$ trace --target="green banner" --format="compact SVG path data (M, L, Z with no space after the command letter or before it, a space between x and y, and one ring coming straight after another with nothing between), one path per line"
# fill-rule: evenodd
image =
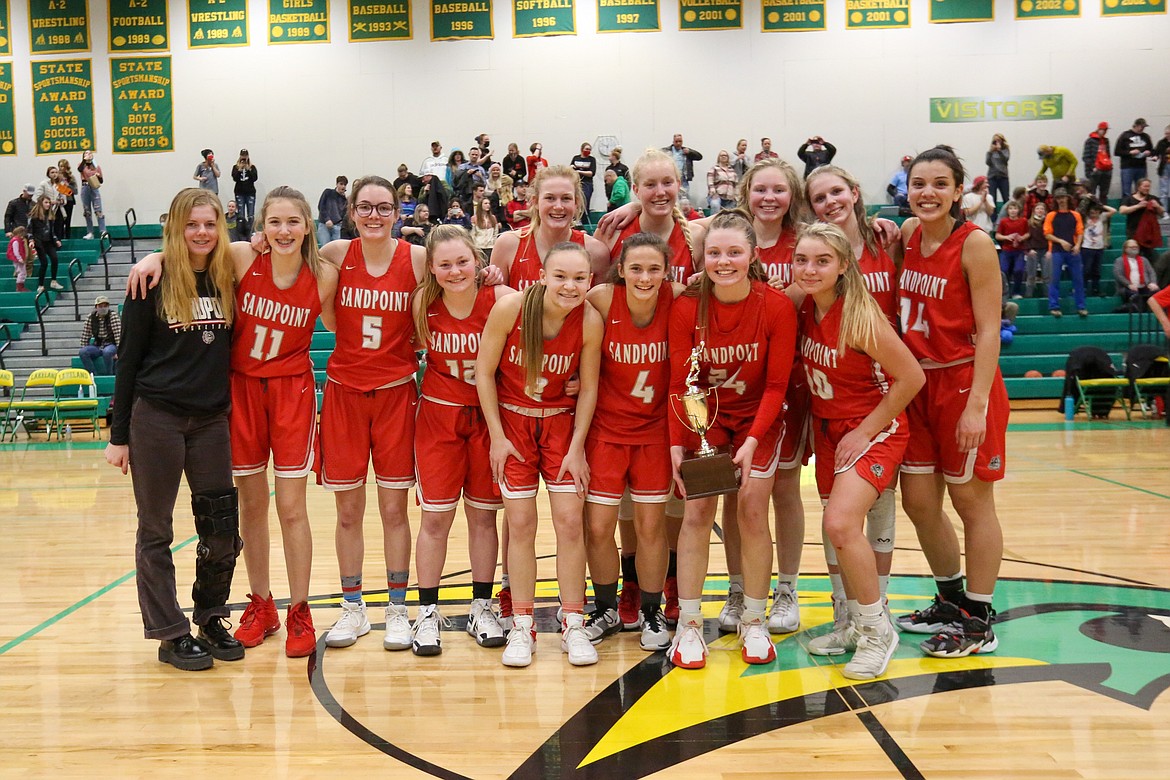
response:
M846 29L855 29L905 28L910 26L910 0L846 0Z
M249 42L248 27L248 0L187 0L188 10L188 48L247 46Z
M1015 0L1016 12L1016 19L1056 18L1067 17L1079 17L1081 13L1080 0Z
M742 29L742 0L680 0L680 30L697 30Z
M982 22L994 20L994 0L930 0L930 23Z
M0 0L0 56L7 56L11 55L11 39L9 22L10 18L8 0Z
M975 122L1053 120L1061 119L1063 115L1063 94L1041 94L1035 95L981 97L952 97L930 98L930 123L954 123Z
M447 2L443 0L431 0L431 41L454 40L487 39L493 38L492 5L491 0L480 0L468 2Z
M598 32L635 32L660 31L658 0L598 0Z
M801 0L762 0L762 31L767 32L780 32L818 30L825 30L825 2L805 2Z
M326 43L330 41L329 22L329 0L269 0L269 14L268 18L269 44L304 43Z
M0 62L0 156L9 156L16 155L16 147L13 77L12 62Z
M109 52L156 51L166 51L169 47L168 5L167 0L109 0Z
M1166 14L1166 0L1102 0L1101 16L1123 16L1157 14Z
M373 3L366 0L351 0L348 4L348 20L349 38L350 42L393 40L408 40L412 39L411 6L409 0Z
M513 0L514 36L518 38L540 36L575 35L575 0Z
M90 59L41 61L31 63L36 147L36 154L52 154L66 152L79 152L95 148L92 71Z
M110 60L113 112L113 147L115 153L167 152L174 150L173 127L173 101L170 56L114 59Z
M88 0L29 0L29 13L31 54L45 54L90 51Z

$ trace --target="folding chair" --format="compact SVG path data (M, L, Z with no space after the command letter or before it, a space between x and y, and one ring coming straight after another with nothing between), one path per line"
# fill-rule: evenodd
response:
M98 426L98 400L93 376L85 369L71 368L58 372L54 387L54 404L52 421L49 430L49 439L55 430L58 440L62 438L66 420L89 420L93 437L97 438Z
M1110 398L1115 403L1119 403L1125 413L1127 421L1131 419L1131 405L1126 393L1130 386L1129 380L1122 378L1111 378L1083 379L1075 377L1078 394L1077 406L1074 410L1074 414L1082 409L1091 420L1094 416L1094 407L1092 401L1098 398Z
M9 418L11 411L11 405L14 399L14 389L15 385L13 372L8 370L0 369L0 402L0 406L3 410L3 417L0 423L0 441L2 441L8 430Z
M53 391L58 372L56 369L37 369L31 373L23 386L20 400L10 402L9 410L10 434L9 441L15 441L17 428L23 422L28 433L30 426L38 417L43 420L51 420L54 414L55 402ZM16 418L10 418L13 413Z

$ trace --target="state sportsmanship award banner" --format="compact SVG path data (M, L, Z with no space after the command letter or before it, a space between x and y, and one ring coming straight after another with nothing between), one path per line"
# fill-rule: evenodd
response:
M168 0L109 0L109 49L111 53L145 51L166 51L169 47L168 16Z
M1157 14L1162 14L1166 13L1167 0L1102 0L1102 8L1101 13L1102 17L1113 16L1123 16Z
M329 0L269 0L269 14L268 18L269 44L302 43L328 43L330 39L329 28Z
M941 23L981 22L994 20L994 0L930 0L930 23Z
M411 7L409 0L395 0L395 2L370 2L366 0L350 0L348 6L349 38L350 42L393 40L408 40L412 38Z
M10 20L8 0L0 0L0 56L7 56L11 55L11 45Z
M40 155L83 151L95 148L93 94L90 59L41 61L31 63L36 153Z
M0 62L0 156L11 156L16 154L14 99L12 62Z
M909 28L910 24L910 0L846 0L846 29L855 29Z
M825 2L805 2L801 0L762 0L762 32L782 32L816 30L825 30Z
M174 149L173 128L173 100L170 56L114 59L110 60L113 112L113 148L115 153L169 152Z
M188 14L189 48L244 46L249 44L248 29L248 0L188 0Z
M1079 17L1081 13L1080 0L1014 0L1016 9L1016 19L1055 18L1074 18Z
M742 29L742 0L680 0L680 30L699 30Z
M29 13L31 54L48 54L90 51L88 8L88 0L29 0Z
M658 0L598 0L598 32L647 32L660 30Z
M487 39L493 38L492 5L491 0L460 0L456 2L448 2L444 0L431 0L431 41Z
M564 35L575 35L575 0L512 0L514 16L514 38L528 37Z

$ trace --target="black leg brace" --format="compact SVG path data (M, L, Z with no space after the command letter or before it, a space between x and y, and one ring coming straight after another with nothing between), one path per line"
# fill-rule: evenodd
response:
M192 507L199 539L197 548L196 577L192 590L192 596L196 610L223 606L229 597L236 561L244 545L239 534L239 523L237 491L234 487L226 491L192 495Z

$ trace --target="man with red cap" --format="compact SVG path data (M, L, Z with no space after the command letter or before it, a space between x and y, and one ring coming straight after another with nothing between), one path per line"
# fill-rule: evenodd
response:
M1084 144L1082 158L1085 168L1085 174L1090 183L1089 194L1101 203L1107 202L1113 167L1111 148L1107 135L1109 128L1108 122L1099 122L1095 131L1090 133Z

